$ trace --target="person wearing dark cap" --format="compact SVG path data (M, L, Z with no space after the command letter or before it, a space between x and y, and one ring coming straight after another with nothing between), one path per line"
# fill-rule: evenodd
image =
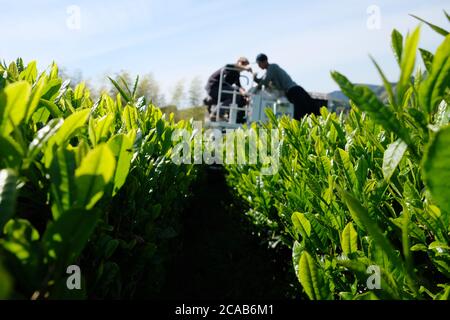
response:
M295 83L285 70L283 70L278 64L269 63L268 58L265 54L259 54L256 59L257 64L261 69L266 70L266 74L261 78L256 77L258 76L254 72L254 81L260 85L271 86L285 93L287 98L294 106L294 119L300 120L304 115L312 113L319 114L320 110L315 106L311 97L303 88Z

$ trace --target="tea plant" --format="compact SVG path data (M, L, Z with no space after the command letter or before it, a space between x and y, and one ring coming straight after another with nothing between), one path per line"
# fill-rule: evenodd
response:
M91 100L89 91L83 82L71 90L68 81L64 82L59 78L57 65L53 64L48 71L38 74L35 61L25 67L19 58L14 64L0 66L0 230L0 297L27 298L71 298L90 297L131 298L137 294L156 295L164 279L164 270L174 245L171 241L179 230L178 217L195 175L194 167L189 165L176 166L170 160L172 149L171 134L176 129L191 129L191 124L183 121L175 124L172 116L166 119L158 108L135 96L138 81L132 89L114 82L120 93L116 98L104 94L95 102ZM66 284L68 265L77 264L82 268L83 290L68 291Z
M247 214L263 236L269 236L275 244L280 242L292 248L294 270L307 297L313 299L448 299L450 295L450 203L449 199L450 157L450 125L449 91L450 79L450 37L445 30L427 23L445 37L435 54L419 48L426 70L417 69L414 74L420 29L416 29L404 39L397 30L392 32L392 46L400 68L400 77L395 87L388 81L377 63L372 59L388 93L388 101L382 101L367 87L355 85L337 71L330 74L351 101L352 109L347 116L330 113L323 107L320 116L310 116L298 121L285 118L277 119L270 113L271 123L264 126L268 129L278 128L282 140L279 172L273 176L261 175L261 165L245 166L233 165L227 166L229 184L249 206ZM372 270L379 270L379 291L367 284Z

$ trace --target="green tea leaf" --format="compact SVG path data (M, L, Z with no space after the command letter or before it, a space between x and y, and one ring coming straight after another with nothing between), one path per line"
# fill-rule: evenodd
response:
M81 110L74 113L65 119L64 122L54 136L49 139L47 146L45 150L45 164L47 168L50 166L53 157L54 147L55 145L62 146L69 143L69 141L85 124L88 118L90 110L86 108L85 110Z
M354 167L352 163L351 162L349 155L345 150L338 148L335 153L335 158L339 166L341 167L345 177L346 177L349 184L349 186L354 187L352 186L357 186L358 183Z
M450 250L450 245L448 244L437 241L435 241L430 244L429 243L428 249L433 250L442 250L440 251L446 250Z
M408 207L404 205L404 208L401 219L402 239L402 246L406 269L409 275L408 280L408 284L411 290L417 294L418 288L417 290L417 285L416 281L411 281L415 277L414 268L412 257L410 249L411 226L411 216Z
M84 109L86 110L81 110L74 113L65 119L63 124L54 137L53 142L59 145L61 145L69 140L75 133L79 129L83 127L87 120L89 115L90 109Z
M113 180L114 184L113 194L114 196L125 183L130 169L132 156L133 156L133 145L134 141L127 136L122 134L113 137L107 144L116 158L117 162Z
M4 300L8 299L13 289L13 279L9 273L7 271L2 265L0 262L0 300Z
M294 226L297 231L301 234L303 238L307 238L310 237L311 233L311 227L310 223L303 213L295 212L292 215L291 219Z
M301 255L304 249L303 245L298 242L299 241L294 241L292 248L292 261L294 268L295 274L298 275L299 265Z
M32 61L27 65L26 69L21 72L19 76L20 80L24 80L32 84L36 79L37 77L37 65L36 61Z
M433 124L439 128L440 128L450 123L450 108L446 101L442 99L442 101L438 107L436 114L435 112Z
M132 106L128 105L124 107L124 110L122 116L122 120L126 126L128 132L134 129L138 129L138 124L137 120L138 116L136 108Z
M97 144L103 142L107 142L105 141L109 138L111 127L113 123L114 119L114 115L111 113L103 117L96 122L95 133L96 139L95 143Z
M119 244L119 241L115 239L114 239L110 241L109 241L106 246L105 250L105 254L104 255L106 259L108 259L113 255L117 248Z
M84 81L76 85L74 92L75 107L78 108L82 107L82 102L85 97L85 92L86 86Z
M400 138L393 143L389 145L384 154L383 163L382 170L383 168L383 175L386 181L389 181L395 170L401 161L406 151L408 146Z
M356 199L349 193L341 189L340 188L340 193L343 199L347 205L350 211L351 215L362 223L377 245L387 256L390 260L392 264L401 268L404 264L402 262L396 254L394 249L387 239L380 230L377 224L370 218L369 214L366 209L362 206L360 202Z
M367 180L369 169L369 167L367 161L364 157L360 157L356 163L355 172L357 179L357 189L359 192L363 192L363 189Z
M321 300L327 297L322 293L325 291L324 282L322 277L318 269L315 261L307 251L304 251L300 259L298 273L298 277L300 282L308 296L312 300Z
M11 62L7 69L7 73L12 79L17 80L18 80L19 75L19 71L17 66L15 62ZM6 67L6 64L5 65Z
M60 117L62 116L62 112L61 111L56 104L50 101L41 98L39 102L40 105L44 106L53 117Z
M138 87L139 79L139 75L137 75L135 80L131 96L133 97L133 100L135 98Z
M1 134L5 135L9 135L14 129L16 127L21 124L27 113L28 100L29 100L31 93L31 86L28 82L24 81L19 81L21 82L16 82L9 85L5 88L4 93L6 100L6 105L2 106L0 102L0 115L4 115L0 119L2 129L0 131ZM4 112L2 109L3 106Z
M419 97L422 108L430 114L434 113L436 109L443 99L445 95L445 91L449 88L450 84L450 35L445 38L444 42L440 45L435 54L431 68L431 71L426 80L421 85L419 91Z
M420 251L427 252L428 247L423 244L415 244L417 245L413 245L410 249L410 251L415 251L413 252Z
M358 250L357 233L353 226L352 222L349 222L344 229L341 236L341 246L344 253L347 256L357 251Z
M0 170L0 232L3 228L3 227L8 220L11 219L14 214L16 203L17 192L16 190L17 176L15 172L9 169Z
M370 89L366 87L358 86L353 85L346 77L337 72L332 72L332 76L345 94L363 111L367 112L373 120L381 125L389 132L393 132L413 149L415 145L411 139L411 135L409 131L397 118L392 110L384 105Z
M430 23L423 19L414 15L410 14L410 16L414 17L414 18L419 20L419 21L423 22L429 26L432 29L436 32L441 35L446 36L450 33L449 32L442 28L431 23Z
M430 52L424 49L420 48L419 49L422 59L428 73L430 73L432 70L432 65L434 57L434 55Z
M58 94L59 91L62 85L62 80L58 78L53 78L48 81L43 89L41 98L52 103Z
M0 150L2 151L0 154L0 162L4 167L13 168L18 170L21 165L22 161L24 157L23 151L21 147L12 137L8 136L0 136Z
M397 84L397 96L399 102L403 101L403 98L407 90L411 85L411 76L414 70L419 39L420 33L420 29L419 27L414 30L412 34L407 36L404 49L402 53L401 68L401 72L399 81Z
M131 97L127 94L125 92L121 87L116 81L109 77L108 78L114 86L118 91L122 97L127 103L131 101L132 101Z
M388 93L390 103L397 109L398 108L396 99L391 84L387 79L379 65L377 63L371 55L370 57L377 70L379 74L382 79L383 83L387 93Z
M49 141L61 127L64 121L61 119L51 119L46 126L41 129L36 133L35 137L29 145L27 159L31 163L38 154L44 147L45 143Z
M58 219L62 213L70 209L74 205L76 192L74 177L76 164L75 163L75 156L74 152L63 147L59 147L54 153L53 159L49 170L51 181L50 187L52 200L52 212L54 220Z
M3 229L5 235L5 239L0 239L0 244L3 248L11 253L19 260L24 262L36 259L36 255L39 253L33 247L33 242L39 241L39 234L31 224L28 220L22 219L14 219L7 222Z
M101 210L94 210L90 211L74 209L63 213L58 220L50 224L43 236L43 243L49 258L56 260L59 266L65 268L76 260L84 248L92 233L95 229L96 225L101 214Z
M441 285L439 286L443 288L443 290L437 294L436 295L434 298L434 300L442 300L446 301L450 300L450 285Z
M370 291L368 292L364 292L366 293L359 294L355 296L354 300L371 300L369 301L379 300L379 299L374 292Z
M403 47L403 37L399 31L395 29L394 29L391 35L391 45L395 55L397 61L400 67L401 64Z
M431 193L433 198L446 214L450 214L450 199L449 195L450 185L450 150L448 146L450 145L450 126L447 126L439 130L427 149L422 167L424 176L425 183Z
M75 183L77 190L76 203L77 207L92 209L94 205L98 202L105 192L105 187L113 178L116 166L116 162L113 154L108 146L104 145L98 145L95 149L91 150L83 160L80 166L75 173Z

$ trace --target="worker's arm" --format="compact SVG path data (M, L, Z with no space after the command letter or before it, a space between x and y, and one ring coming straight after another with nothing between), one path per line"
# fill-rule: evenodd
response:
M259 84L261 82L262 78L258 78L257 75L257 74L255 71L253 74L254 83L255 82Z
M254 80L257 84L261 85L268 86L269 84L272 80L273 75L272 68L269 67L266 72L266 73L262 78L258 78L256 73L254 73Z

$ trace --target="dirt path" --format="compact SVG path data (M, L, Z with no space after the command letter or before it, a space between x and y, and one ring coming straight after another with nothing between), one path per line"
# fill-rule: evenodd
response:
M161 297L173 299L234 299L245 298L249 299L280 298L292 297L296 295L295 290L288 284L293 282L292 273L288 270L282 270L286 264L285 260L290 259L289 249L278 253L265 247L256 236L252 235L243 213L243 209L236 208L221 171L207 170L195 187L194 198L190 200L191 205L184 215L184 231L181 237L183 248L168 273L168 282Z

